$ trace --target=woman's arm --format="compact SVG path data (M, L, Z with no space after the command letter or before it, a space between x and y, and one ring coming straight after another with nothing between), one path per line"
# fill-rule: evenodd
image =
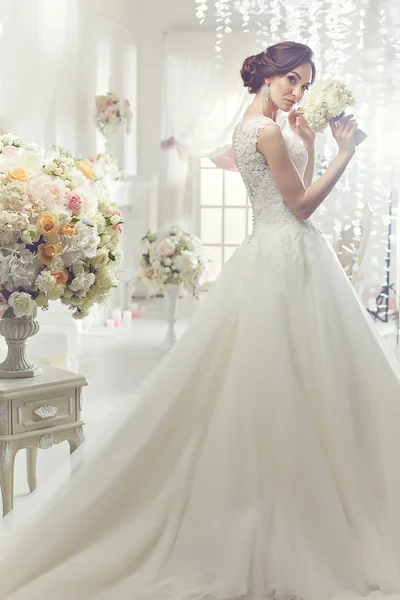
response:
M279 126L268 126L260 131L257 146L258 151L263 154L271 170L272 175L277 186L284 199L293 212L301 219L309 218L332 190L342 175L355 152L354 134L358 125L351 119L352 115L341 119L338 123L330 122L332 132L340 150L323 175L317 179L306 188L291 158Z
M311 143L306 145L304 145L308 155L308 159L306 168L303 179L305 188L307 188L311 186L313 180L315 161L315 143Z

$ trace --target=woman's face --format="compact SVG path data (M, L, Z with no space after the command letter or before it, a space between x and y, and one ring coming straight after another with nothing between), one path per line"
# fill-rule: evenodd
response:
M274 76L269 82L271 93L271 99L277 108L285 112L289 112L294 104L299 103L310 86L312 78L312 71L310 63L306 63L297 67L292 71L283 76Z

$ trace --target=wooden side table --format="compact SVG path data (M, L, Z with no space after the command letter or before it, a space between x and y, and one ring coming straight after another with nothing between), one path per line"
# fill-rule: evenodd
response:
M0 379L0 482L3 504L3 517L13 509L14 487L14 461L17 452L25 447L27 454L27 476L30 493L37 487L36 470L37 448L47 449L64 441L69 441L71 454L84 440L83 427L86 423L81 419L82 401L82 387L87 385L87 381L83 376L50 366L42 366L43 373L35 377L23 379Z

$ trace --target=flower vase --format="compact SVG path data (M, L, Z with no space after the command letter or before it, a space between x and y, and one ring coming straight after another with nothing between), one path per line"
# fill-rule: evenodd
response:
M118 156L118 151L120 139L120 133L121 127L119 124L109 128L104 132L105 142L105 153L110 156L114 157Z
M7 316L7 310L5 314L0 320L0 334L5 338L8 348L6 359L0 365L0 378L24 378L33 377L41 374L42 370L27 357L26 350L27 340L38 333L40 326L39 322L33 317L21 317Z
M176 320L176 316L177 302L181 289L181 285L178 285L169 287L164 290L165 308L166 318L168 326L165 342L169 350L173 346L176 340L175 326Z

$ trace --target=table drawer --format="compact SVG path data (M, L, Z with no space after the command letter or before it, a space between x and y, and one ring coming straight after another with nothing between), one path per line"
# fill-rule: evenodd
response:
M13 401L12 418L12 433L16 434L38 429L42 429L76 421L76 412L75 389L72 389L58 393L44 394L39 397L26 400Z

